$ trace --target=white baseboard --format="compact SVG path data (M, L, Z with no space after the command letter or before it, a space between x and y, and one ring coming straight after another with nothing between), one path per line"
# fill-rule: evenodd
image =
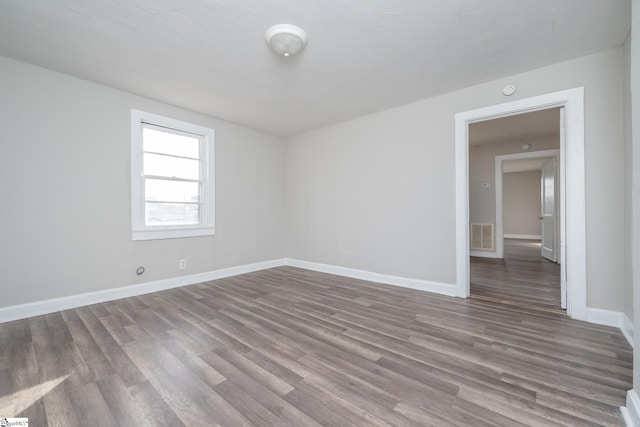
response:
M606 326L613 326L617 327L622 328L623 322L623 313L614 311L587 307L587 320L588 322Z
M206 272L132 285L58 298L19 305L0 308L0 323L15 320L41 315L98 303L160 291L169 289L238 275L285 265L284 259L273 260L226 268Z
M330 265L300 260L294 259L285 259L285 265L331 274L374 282L425 291L448 296L456 296L456 285L428 281L401 277L382 274L368 271Z
M631 346L632 347L634 347L634 332L633 321L625 314L623 314L622 325L621 330L623 334Z
M470 256L488 258L497 258L497 253L495 252L483 251L479 251L471 250L469 253Z
M516 234L504 234L504 238L517 239L537 240L541 240L541 235L536 235Z
M436 293L449 296L456 296L456 286L452 285L407 278L386 275L365 271L291 259L279 259L238 266L155 281L92 292L19 305L0 308L0 323L66 310L89 305L156 292L160 291L243 274L286 265L338 275Z
M633 348L633 325L631 321L624 313L615 311L587 307L587 322L607 326L611 326L619 328L631 346Z
M627 393L626 406L620 408L623 418L627 427L640 427L640 400L637 394L634 390L629 390Z
M19 305L0 308L0 323L51 313L98 303L151 293L160 291L238 275L286 265L321 272L424 291L455 297L457 293L456 285L382 274L373 272L294 259L284 258L232 267L155 281L41 301ZM620 312L587 307L587 322L609 326L618 327L633 348L633 323L627 316ZM472 256L486 256L487 252L482 252L483 255L475 255L471 252Z

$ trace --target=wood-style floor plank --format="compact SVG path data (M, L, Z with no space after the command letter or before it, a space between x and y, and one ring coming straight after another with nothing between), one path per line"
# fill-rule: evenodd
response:
M563 312L560 306L560 265L549 262L545 263L507 259L496 259L471 257L471 297L505 305L511 305L531 310Z
M465 300L287 267L282 267L18 321L0 324L0 406L1 416L30 417L30 425L207 426L351 426L539 426L622 425L618 407L625 404L626 391L632 387L632 350L618 329L574 321L548 303L550 293L539 289L535 297L542 306L511 299L512 290ZM500 277L482 261L471 265L483 269L487 283ZM537 263L544 281L554 264ZM531 286L534 279L520 278L516 286ZM506 266L506 277L515 277Z
M560 265L541 257L541 244L539 240L516 239L504 239L504 259L496 259L476 257L471 257L470 262L471 296L477 299L522 307L535 310L563 312L560 306Z

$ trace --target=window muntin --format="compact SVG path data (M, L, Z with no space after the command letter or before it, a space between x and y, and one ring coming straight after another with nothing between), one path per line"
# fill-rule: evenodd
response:
M186 135L173 129L161 128L149 123L142 123L143 151L143 163L145 227L162 226L187 226L200 225L202 221L200 208L202 184L201 163L201 147L204 137L200 135Z
M134 240L139 240L206 235L214 235L213 194L212 170L213 164L213 130L132 109L132 236Z

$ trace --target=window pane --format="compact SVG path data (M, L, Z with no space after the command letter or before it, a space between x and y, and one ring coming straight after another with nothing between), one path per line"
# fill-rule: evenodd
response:
M150 179L145 179L145 201L152 201L179 202L199 202L199 183L195 182L174 181Z
M162 226L185 225L195 225L199 224L199 204L163 203L146 202L145 205L145 225L150 226Z
M200 146L200 141L198 137L193 137L171 133L170 131L163 131L151 128L143 127L143 151L148 151L184 157L199 158Z
M161 155L146 153L144 153L144 175L150 175L190 179L194 179L196 180L200 178L200 162L197 160L193 160Z

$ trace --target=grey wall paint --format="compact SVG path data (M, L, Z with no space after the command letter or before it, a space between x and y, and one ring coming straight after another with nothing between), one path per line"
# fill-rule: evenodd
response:
M454 114L458 112L580 86L585 86L586 202L588 306L621 311L623 307L624 195L624 153L622 115L622 48L612 50L497 80L346 122L290 138L286 154L286 215L285 252L288 257L387 274L451 284L456 281L455 238ZM502 88L509 83L517 84L518 92L507 100L502 94Z
M61 74L0 57L0 128L2 133L0 163L0 199L3 207L0 211L0 258L3 286L1 307L118 287L283 257L284 140L252 130ZM216 132L216 215L217 235L205 237L132 242L130 223L130 108L139 109L214 128ZM188 259L188 269L179 270L177 261L182 258ZM134 271L140 265L147 269L139 278Z
M588 306L613 310L624 310L624 215L623 50L619 48L449 93L291 138L284 152L282 140L219 120L0 57L0 125L3 135L0 162L0 198L11 208L0 211L1 252L4 298L5 306L145 282L285 256L435 282L455 283L454 116L456 112L585 85L585 110ZM217 132L217 233L216 237L140 242L130 241L129 174L129 108L137 108L216 128ZM519 92L506 100L500 91L506 83L516 83ZM177 259L188 258L190 267L186 271L177 269ZM144 276L136 277L134 272L139 264L148 268Z
M541 212L541 171L528 171L526 172L516 172L503 174L503 226L504 234L529 235L534 235L539 236L541 232L541 223L538 218Z
M623 92L624 108L624 140L625 160L624 169L625 173L624 178L624 225L626 230L631 230L633 217L632 208L632 174L633 160L632 139L631 98L631 82L630 69L631 51L630 47L631 43L630 34L625 41L623 48L624 56L624 88ZM632 232L626 232L624 246L625 246L624 259L624 288L625 298L624 313L629 319L633 319L633 283L632 260Z
M522 153L522 144L527 143L532 144L529 152L546 150L559 148L559 137L555 136L520 141L486 144L470 147L469 152L469 214L470 222L490 223L495 224L496 218L495 167L495 157L499 155ZM491 183L491 188L483 188L482 183Z

